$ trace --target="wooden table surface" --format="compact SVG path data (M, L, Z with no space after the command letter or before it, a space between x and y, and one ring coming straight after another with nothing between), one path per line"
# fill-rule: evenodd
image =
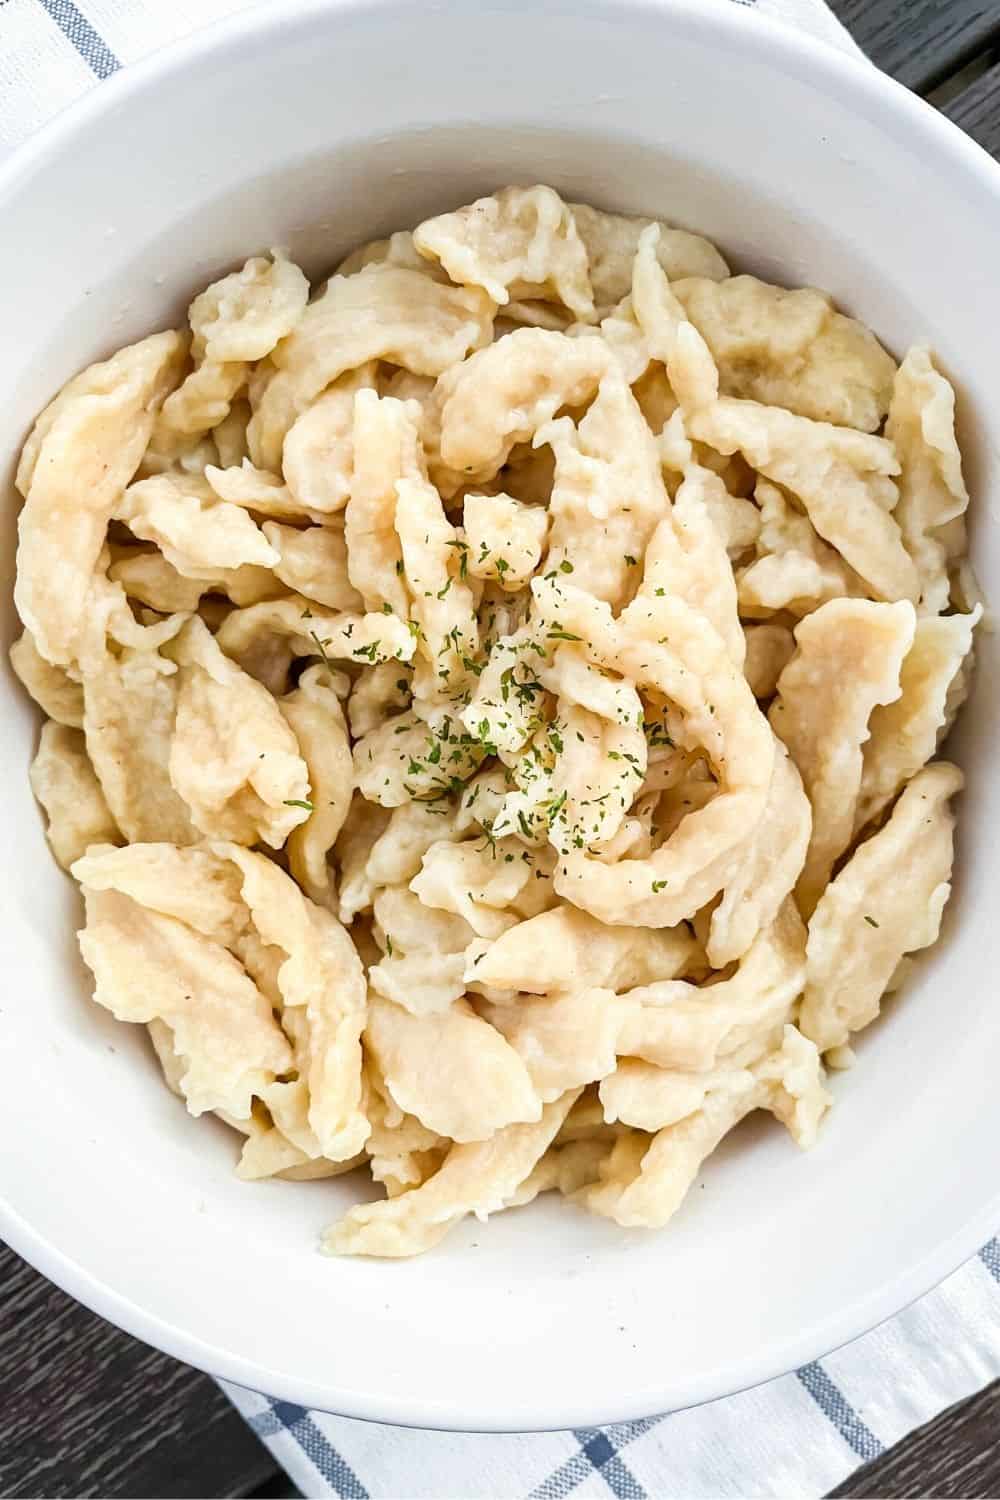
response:
M293 1496L296 1492L210 1379L137 1342L73 1302L0 1245L0 1495L7 1497L172 1497ZM1000 156L1000 0L833 0L833 8L878 65L930 99L995 155ZM999 1383L948 1411L854 1475L834 1492L839 1497L1000 1497L1000 1387Z

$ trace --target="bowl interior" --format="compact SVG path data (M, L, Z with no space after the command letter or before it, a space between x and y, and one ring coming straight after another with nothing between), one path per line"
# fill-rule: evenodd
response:
M0 1152L1 1225L15 1247L99 1311L193 1363L293 1400L385 1420L485 1429L564 1426L635 1416L722 1394L789 1368L853 1336L930 1285L995 1228L997 924L993 917L1000 782L990 765L998 733L997 638L983 636L977 690L954 751L967 768L957 885L941 946L861 1043L859 1067L834 1081L836 1105L812 1154L801 1155L776 1125L749 1121L716 1154L668 1232L625 1232L554 1201L459 1228L437 1252L414 1262L327 1261L315 1253L318 1231L366 1188L347 1182L243 1185L233 1177L234 1139L224 1127L190 1119L160 1084L144 1036L93 1007L73 938L79 903L49 857L26 776L38 722L6 671L0 745L7 796L6 855L0 875L6 972L0 1016L5 1151ZM129 74L34 146L0 178L0 283L5 289L5 357L0 364L3 643L13 640L14 457L35 412L79 366L179 317L191 293L253 252L284 245L318 276L354 245L508 182L548 181L568 197L661 216L711 236L738 269L828 289L900 356L914 338L928 337L957 383L974 514L975 566L988 595L1000 597L1000 498L994 391L1000 172L945 124L875 75L726 6L618 4L301 5L241 20Z

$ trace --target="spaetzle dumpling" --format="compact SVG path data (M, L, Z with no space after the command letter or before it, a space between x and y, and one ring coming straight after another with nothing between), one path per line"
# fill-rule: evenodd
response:
M331 277L323 294L310 304L292 332L271 355L274 369L261 394L247 431L251 455L256 464L273 470L280 464L286 434L315 398L340 376L375 359L384 359L418 373L436 376L490 340L495 304L481 288L445 286L418 271L387 264L374 264L353 275Z
M624 996L626 1006L618 1043L619 1054L636 1057L663 1068L703 1074L717 1067L721 1060L762 1035L766 1036L788 1019L805 981L806 933L793 901L785 900L772 925L758 935L732 976L703 986L681 980L660 980L633 990Z
M799 617L834 598L865 594L865 585L832 547L822 541L807 516L795 511L778 487L765 480L759 480L754 493L762 518L756 545L757 556L741 572L738 579L739 603L741 612L752 617L763 617L785 611Z
M564 417L539 430L536 437L552 446L556 463L550 506L551 524L548 567L573 574L573 584L619 609L635 593L646 546L668 507L657 450L637 404L621 373L612 370L601 379L596 398L577 427Z
M271 258L257 257L249 259L241 269L214 283L194 299L189 310L189 320L197 345L207 359L223 363L236 360L251 362L264 358L292 331L305 309L308 296L308 282L300 269L278 252L273 252Z
M482 1218L507 1206L553 1140L579 1093L575 1090L544 1108L538 1121L508 1126L487 1141L453 1145L436 1172L417 1188L380 1203L358 1205L324 1234L323 1247L329 1253L374 1255L393 1258L418 1254L439 1242L455 1224L471 1212Z
M176 719L179 681L177 666L157 650L132 647L103 655L100 666L84 676L84 726L87 750L115 822L130 842L196 843L200 839L188 807L171 780L169 765Z
M377 364L372 362L342 375L298 417L286 435L282 455L282 470L286 484L293 498L306 514L325 516L341 512L350 497L353 463L354 397L359 389L374 389Z
M401 575L404 567L401 543L396 529L397 485L403 478L422 479L418 432L419 408L392 398L379 398L375 391L361 390L355 399L353 426L353 476L350 496L344 518L350 580L370 610L385 608L405 618L410 604Z
M612 362L604 341L593 337L571 339L557 332L526 328L517 330L440 375L425 417L424 440L431 476L446 498L463 484L493 479L518 444L527 441L563 407L578 406L593 395Z
M399 1107L436 1132L459 1143L486 1140L510 1124L538 1120L542 1106L525 1064L503 1036L461 999L443 1011L430 1011L418 1016L380 997L371 997L365 1039L391 1095Z
M516 840L511 839L490 847L473 840L454 842L442 840L431 845L422 858L420 872L410 881L410 887L427 907L442 909L462 917L479 937L495 937L517 920L508 909L533 876L533 864L522 858Z
M388 719L409 707L412 690L412 676L395 661L387 661L374 666L364 666L351 685L347 703L348 720L352 737L358 739L385 724Z
M47 661L38 650L30 631L25 630L10 648L9 657L13 670L31 697L51 720L68 727L78 729L83 727L83 685L72 678L66 670Z
M323 516L315 515L303 506L288 487L282 476L254 465L247 457L238 465L227 469L208 464L204 472L205 479L213 492L226 503L274 520L287 520L292 522L321 521Z
M875 708L899 699L902 665L913 641L916 620L912 605L906 602L889 605L858 600L837 599L829 602L802 621L795 631L797 652L781 675L769 719L798 768L812 807L812 832L798 888L804 910L810 913L829 879L832 866L851 841L863 770L863 747L869 736L869 721Z
M453 701L470 680L470 664L479 653L479 632L472 586L462 579L457 549L461 539L447 517L440 496L432 484L423 476L403 477L396 482L395 526L402 557L402 575L410 597L409 613L415 626L416 643L412 690L414 698L427 705Z
M726 455L740 450L755 469L799 497L816 530L870 586L878 599L915 601L919 591L915 568L902 543L899 526L891 513L897 494L892 478L900 470L893 446L881 438L794 415L780 408L722 397L689 420L692 433Z
M244 508L217 499L208 482L197 478L165 474L137 481L128 487L115 511L115 519L124 522L136 537L156 544L165 559L184 576L211 579L226 570L252 565L267 568L279 563L280 556Z
M278 701L280 710L293 732L306 765L309 783L308 817L290 832L286 845L291 873L312 901L333 908L332 874L327 860L346 819L352 798L353 770L349 736L337 693L324 666L318 665L304 671L295 690Z
M92 891L117 891L149 910L177 920L230 948L236 944L249 923L249 911L241 898L238 872L224 859L202 847L181 847L167 843L133 843L119 849L112 846L92 847L76 861L72 873L82 886Z
M87 754L85 738L81 731L50 720L43 725L39 746L29 771L32 791L46 813L48 840L57 861L67 870L91 845L118 841L120 835Z
M640 217L612 213L574 202L571 206L578 231L587 251L594 298L599 308L606 309L620 302L631 291L633 262L640 235L651 221ZM705 239L688 231L672 228L661 221L656 221L660 231L657 244L657 257L670 278L701 277L721 280L729 275L729 269L719 252Z
M549 525L549 515L545 508L527 505L505 494L493 495L466 493L463 503L463 521L465 534L466 570L475 577L495 580L505 591L515 590L524 586L538 567L545 546ZM461 541L448 544L461 548Z
M640 596L656 598L665 592L685 600L712 623L738 669L743 667L746 645L738 614L737 591L723 536L716 527L708 497L718 483L717 477L692 461L687 464L682 482L673 500L669 522L662 520L648 540Z
M97 891L84 887L88 921L79 938L83 958L94 974L96 999L122 1021L147 1022L157 1018L169 1027L177 1054L186 1065L179 1083L189 1111L194 1115L220 1109L239 1119L249 1118L253 1097L292 1065L289 1043L273 1018L271 1006L236 959L225 948L176 919L149 910L114 890Z
M623 1011L613 993L598 989L578 989L546 996L517 997L510 1003L490 1003L481 1007L482 1014L505 1039L523 1061L534 1090L543 1102L552 1102L570 1090L607 1077L616 1069L616 1045Z
M763 815L747 840L742 861L724 887L721 899L711 914L707 954L714 968L722 968L748 951L757 934L769 926L802 873L810 845L813 823L812 809L795 762L780 743L775 748L772 778Z
M269 692L227 657L199 619L191 619L170 649L180 669L175 724L169 755L170 781L188 808L192 822L201 833L251 845L259 840L278 849L308 814L309 774L294 734Z
M155 335L122 350L104 363L92 365L70 382L39 417L25 445L15 481L26 502L20 514L15 603L43 658L57 665L68 665L77 653L77 641L85 620L92 579L104 546L107 526L141 459L152 430L154 415L180 377L185 345L180 336L172 332Z
M588 271L588 257L572 213L553 190L542 185L529 188L510 187L455 211L423 222L414 232L413 243L419 254L439 260L453 282L482 287L497 305L506 305L511 299L552 298L580 318L592 316L594 306Z
M291 663L298 658L317 657L333 672L332 662L377 663L390 659L409 661L414 651L414 637L400 619L380 614L356 615L352 613L328 610L301 596L292 595L229 612L215 635L221 650L276 695L286 691Z
M343 277L350 276L371 266L382 265L395 266L419 272L431 279L447 285L450 279L440 264L419 254L415 244L415 231L399 230L385 238L368 242L358 247L336 266L335 275Z
M612 1218L623 1227L659 1227L666 1223L682 1202L705 1158L740 1120L757 1108L766 1108L788 1124L804 1146L810 1144L816 1124L830 1101L822 1082L822 1071L817 1050L790 1025L778 1050L749 1069L734 1069L707 1092L700 1109L658 1132L647 1146L648 1137L641 1136L630 1150L612 1153L598 1183L581 1191L581 1200L592 1210Z
M725 1083L726 1069L721 1069L704 1073L682 1072L661 1068L637 1058L626 1057L619 1060L616 1068L603 1079L599 1087L599 1097L607 1123L619 1123L651 1135L690 1116L701 1108L710 1089Z
M246 430L251 414L249 403L245 398L241 397L233 402L226 417L211 430L211 443L214 448L214 456L210 461L224 468L238 466L249 456L246 439Z
M476 935L465 919L453 913L425 907L416 894L402 885L384 885L374 898L373 911L382 954L380 961L369 968L369 984L377 994L417 1016L446 1011L473 987L465 978L465 956ZM415 808L420 804L410 804L392 815ZM377 857L373 850L368 869ZM419 869L419 854L412 873Z
M311 526L302 530L273 521L265 521L260 529L277 556L273 564L275 576L293 592L330 609L357 612L363 607L361 597L350 581L348 570L348 548L343 530L335 526Z
M911 349L896 376L885 434L894 445L900 461L899 500L895 512L903 540L918 572L921 610L937 614L947 607L950 589L949 569L966 550L965 515L969 500L955 433L955 398L953 388L936 367L927 346L918 345Z
M242 894L261 940L287 955L276 974L285 1009L284 1024L289 1027L289 1012L301 1018L301 1044L295 1048L299 1069L308 1086L308 1122L323 1154L334 1161L351 1160L364 1145L370 1128L363 1110L361 1036L367 1012L364 970L350 937L337 919L302 895L293 880L264 856L231 844L214 844L213 851L236 864L242 879Z
M299 268L275 252L270 260L264 257L250 258L241 269L210 285L192 301L189 312L195 368L165 403L154 440L157 445L169 443L173 434L202 434L226 422L233 402L247 383L250 362L264 359L279 342L290 333L304 312L308 296L308 282Z
M657 930L641 927L608 926L572 906L562 905L517 924L492 941L472 944L466 960L466 979L506 990L540 994L598 988L624 990L656 981L670 980L682 973L695 954L695 944L687 927Z
M896 364L866 327L836 311L829 296L810 288L787 290L744 275L724 279L682 278L671 274L674 293L707 344L719 368L721 394L781 407L805 417L871 432L877 431L889 407Z
M931 945L938 937L942 913L951 891L954 818L949 805L965 779L956 766L943 762L928 766L909 782L885 826L860 846L823 893L809 923L806 984L800 1019L801 1030L823 1050L844 1045L852 1033L870 1024L878 1015L880 1002L903 955Z
M410 709L387 719L356 741L353 748L356 786L368 800L387 808L396 808L413 800L423 800L440 805L441 800L463 786L480 767L486 756L485 746L460 730L459 721L442 708L438 712L436 725L429 724Z
M402 1111L392 1099L371 1058L365 1065L365 1108L372 1130L365 1147L373 1180L383 1185L390 1199L421 1184L439 1168L452 1143L429 1129L413 1116Z
M206 595L219 595L241 608L288 593L287 587L270 568L249 564L231 569L219 569L210 577L192 578L184 576L157 549L130 547L111 547L112 560L107 576L113 584L119 584L127 597L163 614L188 614L199 610Z
M743 627L746 643L745 676L757 700L766 700L773 696L782 672L794 654L795 642L793 632L788 626L773 622L759 624L749 623Z
M981 606L969 614L918 618L912 643L900 669L900 695L892 702L875 708L869 722L869 737L864 748L861 783L855 820L855 833L879 815L905 783L931 759L967 693L967 667L973 648L973 632L981 616Z

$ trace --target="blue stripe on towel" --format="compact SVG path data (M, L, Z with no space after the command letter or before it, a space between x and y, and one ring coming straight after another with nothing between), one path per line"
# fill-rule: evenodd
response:
M843 1393L817 1360L796 1370L797 1377L822 1411L857 1455L866 1462L880 1455L884 1450L883 1445L847 1400Z
M293 1437L310 1461L341 1500L369 1500L368 1493L354 1472L323 1434L308 1410L295 1404L272 1399L269 1410L254 1419L251 1424L260 1437L271 1436L284 1429Z
M121 65L117 57L72 0L38 0L39 3L76 49L98 79L104 79L119 69Z

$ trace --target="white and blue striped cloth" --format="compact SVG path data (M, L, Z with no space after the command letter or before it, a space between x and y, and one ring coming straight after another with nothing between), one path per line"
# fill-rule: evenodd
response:
M855 1343L767 1385L694 1409L596 1429L508 1436L417 1431L340 1418L225 1385L228 1394L304 1495L380 1500L556 1500L611 1495L627 1500L720 1500L724 1497L815 1497L823 1494L935 1414L1000 1376L1000 1241L994 1239L972 1261L915 1305ZM0 156L101 79L196 27L242 8L248 0L0 0ZM853 43L821 0L735 0L852 51Z
M225 1385L225 1390L305 1495L362 1500L557 1500L615 1496L620 1500L715 1500L823 1496L861 1464L873 1459L937 1413L1000 1376L1000 1240L994 1239L969 1263L913 1306L851 1345L761 1387L696 1408L602 1428L524 1435L438 1433L380 1425L328 1415Z

